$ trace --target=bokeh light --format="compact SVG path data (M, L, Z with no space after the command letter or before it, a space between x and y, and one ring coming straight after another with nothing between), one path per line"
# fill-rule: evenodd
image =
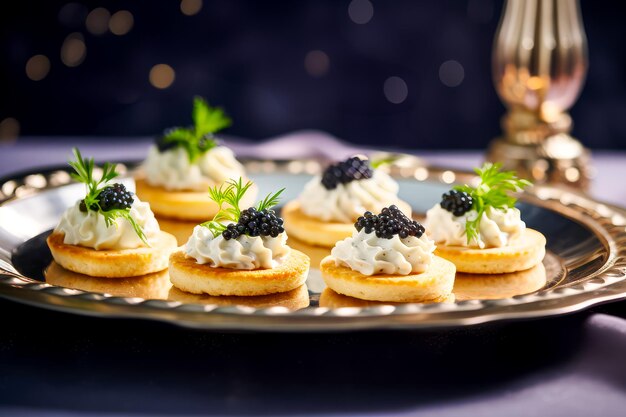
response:
M61 50L61 59L64 64L69 67L75 67L79 65L84 61L86 54L86 47L82 33L75 32L67 36L62 45Z
M116 35L121 36L127 34L132 28L134 24L134 18L131 12L124 10L120 10L112 15L109 22L109 28L112 33Z
M165 89L169 87L174 82L175 78L175 73L174 69L170 66L166 64L157 64L150 69L149 76L149 80L152 85L157 88L161 89Z
M464 79L464 69L462 65L458 62L454 60L449 60L442 63L439 69L439 79L445 86L450 87L456 87L460 85Z
M368 0L352 0L348 7L348 14L350 18L354 23L361 24L366 24L372 19L374 12L373 4Z
M106 9L102 7L98 7L90 12L87 16L85 23L87 29L91 34L96 35L101 35L105 34L108 30L109 26L109 21L111 17L110 12Z
M307 53L305 57L304 63L305 69L310 76L315 77L321 77L325 75L328 71L330 66L330 60L327 54L320 50L312 50Z
M180 9L182 13L188 16L191 16L199 13L202 8L203 4L202 0L181 0Z
M528 36L523 38L521 44L524 49L528 50L532 50L534 46L534 41L532 37L528 37Z
M384 81L383 90L384 94L388 101L395 104L399 104L405 101L408 96L408 87L405 81L401 78L397 76L393 76L388 78Z
M16 140L19 135L20 129L20 124L15 118L9 117L0 121L0 142L11 142Z
M33 56L27 61L25 69L28 78L34 81L39 81L43 79L48 75L50 68L50 62L48 58L44 55L39 54Z

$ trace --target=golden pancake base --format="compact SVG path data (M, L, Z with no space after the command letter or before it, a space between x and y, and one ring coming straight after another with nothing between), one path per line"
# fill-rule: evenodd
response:
M351 236L354 231L354 222L349 223L333 222L325 221L308 216L302 212L299 201L295 200L286 204L281 211L281 215L284 220L284 226L288 234L303 242L311 245L332 248L339 241ZM411 208L406 202L398 202L398 207L409 217L411 217Z
M168 190L164 188L150 185L144 178L135 178L136 189L136 193L139 199L150 203L151 210L157 215L169 218L183 220L203 221L212 219L218 210L218 205L209 198L208 188L204 191L186 191ZM243 198L240 204L241 207L248 207L254 204L258 191L257 185L253 184Z
M339 308L352 307L362 308L373 307L383 305L400 305L406 303L396 302L386 302L380 301L364 300L340 294L329 288L325 288L320 295L319 302L320 307L323 307L331 309ZM442 297L437 299L422 301L420 302L425 304L434 303L453 303L455 300L455 294L451 294L446 297Z
M174 286L184 291L196 294L204 293L217 296L257 296L290 291L304 284L308 274L310 263L310 258L301 252L292 249L287 259L282 262L278 267L270 269L242 270L223 268L215 268L208 265L198 264L195 259L186 257L183 251L174 252L170 257L169 268L170 280Z
M47 238L47 242L55 261L66 269L83 274L95 277L122 278L139 276L161 271L167 268L169 255L178 247L175 237L160 230L158 238L152 247L144 247L132 249L112 250L97 250L85 247L63 243L64 233L54 232Z
M523 235L513 241L506 247L481 249L458 246L450 246L438 245L436 249L435 254L452 262L456 265L458 272L481 274L497 274L514 272L529 269L541 262L545 255L546 239L539 231L527 228Z
M44 274L47 283L51 285L67 288L77 289L90 292L100 293L104 293L120 297L136 297L146 299L167 299L169 291L171 287L167 270L141 276L114 279L94 277L70 271L62 267L53 261L47 269Z
M546 269L542 263L541 263L527 270L503 274L477 274L457 273L453 291L456 296L457 300L480 299L500 299L509 298L518 295L531 293L539 290L545 286L547 281Z
M174 287L169 290L168 300L177 301L184 303L207 304L222 306L244 306L258 309L274 307L283 307L292 311L301 309L309 306L309 295L307 286L304 284L295 289L289 291L267 295L253 296L214 296L203 294L194 294L182 291Z
M329 256L321 262L320 269L326 285L337 293L360 299L367 300L391 302L425 302L446 299L452 292L455 275L455 266L450 262L435 256L427 271L419 274L401 275L392 275L384 274L368 276L362 274L344 266L337 266L333 258Z

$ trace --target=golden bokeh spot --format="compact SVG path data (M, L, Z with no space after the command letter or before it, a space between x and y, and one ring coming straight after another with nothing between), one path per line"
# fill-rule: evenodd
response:
M557 120L562 113L560 107L556 103L549 101L545 101L547 102L542 103L540 107L541 115L544 120L548 122L553 122Z
M542 77L537 76L533 76L528 79L527 83L528 87L532 90L540 90L544 88L545 88L547 83L542 79Z
M149 75L149 79L151 84L155 87L160 89L164 89L169 87L174 82L175 78L175 72L172 67L166 64L157 64L151 68Z
M120 10L112 15L109 22L109 28L112 33L119 36L127 34L132 28L134 24L134 18L131 12L124 10Z
M39 81L43 79L48 75L50 68L50 62L48 58L44 55L39 54L32 57L27 61L25 69L27 77L34 81Z
M182 13L188 16L191 16L197 14L202 8L203 4L202 0L181 0L180 8Z
M451 171L447 170L441 174L441 178L444 183L449 184L453 183L455 180L455 173Z
M84 61L86 54L86 47L83 35L76 32L67 36L62 45L61 50L61 59L64 64L69 67L75 67L79 65Z
M19 135L20 129L20 124L15 118L9 117L1 121L0 122L0 142L12 142L16 140Z
M568 167L565 171L565 178L570 182L577 182L580 178L580 171L575 167Z
M102 7L98 7L90 12L87 16L85 23L87 30L91 33L95 35L102 35L108 31L109 25L109 20L111 17L110 12L106 9Z

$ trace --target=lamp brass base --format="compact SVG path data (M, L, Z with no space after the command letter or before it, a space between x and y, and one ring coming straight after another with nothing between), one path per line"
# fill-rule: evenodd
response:
M501 162L505 169L517 171L518 175L531 180L537 184L547 183L566 186L576 189L585 191L589 188L592 175L589 150L583 147L581 143L566 133L559 133L544 139L541 143L531 144L518 144L510 142L503 138L496 138L490 145L487 151L486 159L491 162Z

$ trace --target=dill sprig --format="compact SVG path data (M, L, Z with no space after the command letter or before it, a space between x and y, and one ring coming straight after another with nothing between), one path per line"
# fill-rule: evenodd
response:
M221 108L215 107L211 107L202 97L194 97L193 112L192 111L193 126L187 128L179 127L167 131L163 139L164 143L173 143L175 146L184 148L188 155L190 162L194 162L204 153L217 146L217 142L213 136L213 134L231 125L232 121L224 112Z
M250 180L244 184L241 177L237 180L230 179L221 185L209 188L209 197L218 204L218 211L212 220L202 223L201 226L206 227L210 230L215 238L222 234L226 229L228 223L237 223L241 215L241 211L240 203L246 193L253 184ZM257 204L256 209L260 211L268 209L278 204L280 196L285 189L284 188L276 192L269 194Z
M135 220L130 214L130 209L113 209L105 211L101 207L99 199L99 195L106 187L108 182L120 175L116 171L116 164L106 163L102 166L102 175L96 180L93 173L95 165L93 158L83 158L80 152L77 148L73 148L74 161L68 162L75 172L69 174L75 180L85 184L86 188L86 193L83 202L87 210L92 210L103 216L106 227L112 226L119 227L115 219L122 218L128 220L138 237L147 245L149 245L143 229L137 224Z
M258 203L256 207L257 211L262 211L268 209L277 205L280 200L279 198L282 193L285 189L286 188L282 188L282 189L272 194L272 193L268 194L263 200Z
M370 166L374 169L387 165L391 165L397 161L400 158L399 155L390 155L381 157L377 158L374 158L370 160Z
M518 178L514 171L501 171L502 164L485 163L482 167L474 170L480 179L479 184L475 187L467 185L459 185L454 187L455 190L465 192L471 196L473 200L472 209L477 212L476 218L471 220L466 220L466 233L468 245L473 240L478 240L480 227L480 222L484 213L488 207L499 209L514 208L517 198L510 194L521 191L526 187L532 185L530 181Z

